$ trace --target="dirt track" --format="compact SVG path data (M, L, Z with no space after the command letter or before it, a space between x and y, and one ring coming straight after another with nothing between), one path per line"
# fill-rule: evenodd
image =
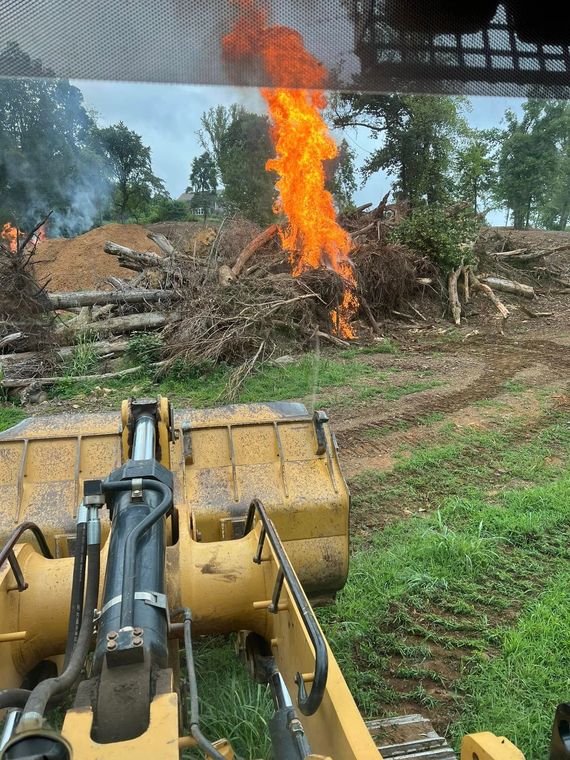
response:
M516 336L489 340L489 336L477 336L462 343L447 343L425 340L420 345L410 346L401 357L377 355L373 361L379 368L396 367L407 373L429 370L444 383L439 387L403 397L397 401L377 401L357 409L352 408L346 415L334 413L334 425L345 473L349 477L366 468L391 468L394 452L403 445L414 445L430 438L432 432L420 422L423 416L437 412L447 416L454 416L465 425L480 417L480 409L472 404L482 401L502 397L511 400L504 383L521 382L528 386L542 387L554 384L568 387L570 383L570 322L535 335L531 332ZM519 410L524 414L532 414L531 407Z

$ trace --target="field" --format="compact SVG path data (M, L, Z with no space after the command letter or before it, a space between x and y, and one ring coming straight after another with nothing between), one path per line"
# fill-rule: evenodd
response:
M401 327L373 344L296 357L291 363L270 366L247 380L238 400L301 399L311 408L326 408L338 439L342 464L352 492L352 555L349 582L333 604L317 612L361 711L367 718L421 711L457 746L463 732L484 729L510 737L530 760L546 757L555 705L570 697L570 656L565 645L570 619L569 564L570 526L570 390L570 329L555 322L497 337L449 328L428 332ZM269 745L263 729L271 710L264 690L248 681L228 639L203 642L198 651L205 730L212 735L227 735L244 756L268 757ZM154 380L142 376L110 382L109 387L78 386L72 378L56 387L34 413L114 407L123 395L156 393ZM202 370L172 372L159 386L178 406L215 404L219 398L228 373L222 368L213 374ZM0 423L4 428L25 415L22 409L7 405L0 409Z

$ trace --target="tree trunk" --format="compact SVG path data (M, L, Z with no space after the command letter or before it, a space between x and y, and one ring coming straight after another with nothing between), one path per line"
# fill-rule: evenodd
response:
M241 252L231 270L234 277L238 277L245 265L257 250L258 250L271 240L278 230L278 226L276 224L272 224L253 239Z
M46 294L52 309L67 309L88 306L115 304L131 304L154 303L171 300L175 295L174 291L161 289L153 290L141 289L137 290L117 291L95 291L59 292Z
M108 318L109 319L96 322L78 325L76 329L71 328L73 332L84 334L117 334L129 333L137 330L148 330L161 328L171 321L175 321L177 316L173 314L167 315L156 312L137 314ZM66 333L66 326L57 331L61 333Z
M490 277L482 277L481 281L486 283L493 289L532 299L535 297L535 292L532 287L518 282L502 278L489 276Z
M463 267L458 267L457 269L450 272L448 278L448 287L449 301L454 321L455 324L459 326L461 322L461 306L458 295L457 284L459 275Z

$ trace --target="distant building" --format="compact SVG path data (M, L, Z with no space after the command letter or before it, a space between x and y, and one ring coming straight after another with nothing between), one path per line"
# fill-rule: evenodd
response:
M205 197L205 193L197 193L193 191L187 190L180 195L177 200L189 205L190 214L201 217L204 216L218 214L222 213L223 208L217 196L209 196ZM204 201L207 198L208 202L207 209Z

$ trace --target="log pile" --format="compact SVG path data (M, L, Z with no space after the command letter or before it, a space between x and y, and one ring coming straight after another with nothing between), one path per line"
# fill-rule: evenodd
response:
M141 368L108 366L108 361L126 354L132 334L153 332L160 336L161 354L152 366L161 370L179 360L191 365L223 362L236 366L231 382L234 395L256 365L280 353L302 350L320 339L341 346L349 345L335 330L332 315L341 303L346 284L337 273L325 267L292 278L289 257L281 248L277 224L263 229L242 220L224 220L208 246L182 251L163 235L148 233L161 253L135 250L108 240L100 256L115 256L122 268L136 272L133 278L108 277L107 291L47 292L47 283L38 283L34 275L32 238L24 242L15 254L0 246L0 274L4 286L0 299L0 358L4 388L50 385L60 380L80 341L89 341L89 351L103 363L100 375L82 373L80 379L99 379L134 374ZM391 241L391 232L408 210L403 204L388 205L388 195L375 207L368 203L340 219L355 244L351 258L356 276L361 335L382 334L384 319L404 319L414 325L431 323L414 297L420 294L435 302L434 310L441 318L441 300L458 326L475 292L490 300L503 321L510 317L513 297L527 303L538 296L547 275L565 288L564 274L547 264L551 255L569 249L570 245L540 249L499 247L478 253L480 266L463 264L443 276L432 261ZM523 307L528 316L539 317L549 313Z

